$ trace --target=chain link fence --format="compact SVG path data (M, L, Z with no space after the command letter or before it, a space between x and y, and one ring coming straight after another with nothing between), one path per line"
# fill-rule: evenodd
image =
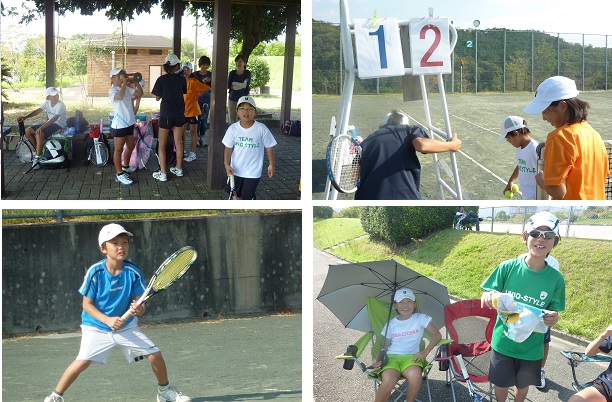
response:
M579 90L586 91L612 89L611 53L612 45L612 35L553 33L534 31L458 29L458 40L452 58L452 73L445 75L445 86L448 92L506 92L523 91L534 92L539 84L550 76L561 75L574 79ZM313 21L313 94L340 94L344 72L341 58L339 25L320 21ZM356 80L354 94L397 93L401 91L401 77ZM431 83L431 89L435 91L435 85Z
M585 207L579 206L551 207L521 206L503 206L498 207L480 207L478 214L484 220L480 224L480 230L499 233L508 233L519 234L523 232L526 221L534 214L541 211L549 211L560 219L560 228L559 232L562 237L570 237L594 239L612 240L612 206L589 206Z

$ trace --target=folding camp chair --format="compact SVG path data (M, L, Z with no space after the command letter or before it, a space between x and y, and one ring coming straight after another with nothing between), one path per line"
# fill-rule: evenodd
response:
M497 316L496 310L482 307L479 299L459 301L445 307L445 325L448 338L452 339L452 344L448 345L447 353L452 357L449 371L446 375L447 384L450 382L453 401L456 401L454 386L454 381L465 382L466 380L457 361L457 356L461 355L465 364L470 382L474 387L474 391L482 398L487 397L493 401L493 388L488 379L492 332ZM483 384L488 383L488 388Z
M576 372L576 368L580 363L595 362L612 362L612 356L606 356L600 355L588 356L584 353L568 351L560 351L561 354L568 359L568 363L571 367L572 371L572 375L574 380L571 385L576 392L578 392L592 385L594 381L584 382L580 382L577 378Z
M368 315L371 323L372 329L360 338L354 345L349 345L345 354L335 357L344 361L344 368L351 371L356 363L362 371L371 379L374 380L374 394L376 394L380 381L377 373L372 372L372 367L361 361L360 359L367 346L371 343L371 357L373 362L376 358L384 342L384 338L381 332L389 317L389 303L380 300L372 297L368 297L366 302ZM397 402L406 399L405 393L407 384L407 380L402 377L396 387L396 391L392 393L390 401ZM447 360L450 358L440 357L434 357L428 363L423 372L423 380L427 387L427 395L430 402L432 401L430 387L428 379L428 374L433 365L433 360ZM439 348L453 341L447 339L442 339L434 350L434 356L440 355ZM425 330L425 337L428 341L432 335ZM395 309L391 314L390 319L398 315ZM425 339L421 343L421 351L426 346ZM418 310L418 298L417 300L417 312Z

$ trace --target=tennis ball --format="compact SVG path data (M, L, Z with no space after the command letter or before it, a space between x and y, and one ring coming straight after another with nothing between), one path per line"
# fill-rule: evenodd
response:
M517 184L513 184L512 187L512 193L516 193L519 192L519 186Z
M513 197L513 193L509 190L506 190L504 194L505 194L505 197L509 199Z

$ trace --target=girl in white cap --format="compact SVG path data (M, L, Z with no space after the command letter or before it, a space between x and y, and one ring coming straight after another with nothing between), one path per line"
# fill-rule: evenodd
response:
M183 176L182 164L183 160L184 148L182 139L185 122L185 105L183 95L187 93L187 82L183 76L176 74L180 68L180 60L176 55L171 54L166 57L166 61L163 67L166 74L162 75L157 79L151 92L155 97L158 102L161 98L160 110L158 139L159 139L158 155L160 160L160 171L153 173L153 177L157 180L163 182L167 181L166 162L166 145L170 129L173 129L174 142L176 149L176 167L169 168L171 172L179 177Z
M64 103L59 100L59 91L54 87L48 87L45 92L46 101L37 109L24 116L17 117L17 121L23 121L39 114L43 111L47 113L47 121L42 124L36 124L26 129L26 135L28 139L36 149L36 157L33 161L34 170L39 168L38 159L42 156L44 141L55 132L66 127L67 120L66 113L66 107Z
M381 335L386 337L383 348L387 356L386 362L378 360L372 365L375 370L380 370L381 384L376 394L375 402L382 402L388 400L398 381L403 377L408 380L408 385L406 402L414 402L421 388L423 368L427 365L427 356L441 339L441 332L432 324L432 317L425 314L416 312L416 297L411 289L403 288L396 291L394 298L394 307L399 315L389 321L381 331ZM432 336L426 347L420 351L420 344L426 329Z
M605 187L606 179L609 175L609 162L606 149L600 134L591 127L587 122L589 104L577 98L579 92L574 81L566 77L556 76L547 79L538 86L534 99L523 111L529 114L542 114L542 118L556 128L547 135L544 151L544 171L536 174L536 181L553 199L580 200L605 200Z

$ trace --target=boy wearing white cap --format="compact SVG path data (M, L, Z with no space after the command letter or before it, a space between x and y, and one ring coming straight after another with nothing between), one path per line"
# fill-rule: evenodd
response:
M38 160L42 155L44 142L50 136L57 131L66 127L67 120L66 107L64 103L59 100L59 92L57 88L53 87L48 87L45 92L46 101L37 109L24 116L17 117L17 121L23 121L39 114L43 111L47 113L47 121L42 124L36 124L26 129L26 136L36 150L36 157L33 161L34 170L39 168Z
M503 261L480 286L485 290L481 298L482 306L493 308L493 300L497 293L511 293L516 301L527 304L542 310L546 313L543 319L546 326L551 327L558 322L558 312L565 310L565 282L563 276L545 260L559 241L559 219L549 212L541 212L532 216L526 224L522 239L527 247L527 256ZM504 323L498 318L495 324L491 344L492 348L489 375L489 380L494 386L495 397L498 402L506 401L510 386L515 386L514 401L521 402L526 399L530 385L541 385L541 373L545 333L533 332L523 343L517 343L506 336Z
M135 113L132 101L132 97L140 97L144 94L142 88L139 82L134 82L134 88L131 87L126 73L123 69L115 68L109 72L112 86L109 90L109 98L114 110L114 115L111 125L111 135L114 139L114 148L113 159L116 172L115 181L124 185L131 185L133 183L128 174L136 170L130 166L130 160L135 144L133 135L135 120ZM124 153L124 144L126 149Z
M250 96L243 96L238 100L236 108L239 120L228 128L222 142L225 146L224 163L227 176L235 175L235 188L238 199L254 200L256 196L256 189L261 177L264 160L264 150L267 155L269 164L267 170L268 177L272 178L275 173L274 147L277 143L269 129L263 124L254 120L256 109L255 100Z
M146 309L144 304L137 306L135 302L144 292L146 288L142 273L138 267L127 260L129 252L129 240L133 235L120 225L114 223L103 226L98 237L99 249L106 257L88 268L79 292L83 296L82 335L80 351L74 362L66 369L55 388L54 392L45 398L45 402L63 402L63 394L82 372L92 364L105 364L111 349L119 348L129 363L137 362L145 358L149 360L158 383L157 402L171 401L187 402L192 400L169 384L166 365L160 351L150 339L139 329L137 316L143 315ZM120 317L129 309L133 317L124 322Z
M526 126L526 122L522 117L516 116L508 116L502 121L501 132L496 142L502 142L505 138L516 150L516 155L517 165L509 179L502 193L504 194L508 191L513 192L512 188L516 179L520 182L522 189L522 200L536 200L536 186L535 175L537 172L537 150L538 142L531 138L530 131Z
M536 183L555 199L574 200L578 199L593 200L605 200L605 180L610 174L607 152L601 136L587 122L589 104L577 98L579 93L573 80L560 76L547 78L538 87L534 99L523 111L529 114L542 114L542 118L556 128L547 135L544 151L544 171L536 174Z
M378 360L372 365L375 370L380 370L381 384L376 394L375 402L382 402L388 400L397 382L402 376L408 380L408 385L406 402L414 402L422 384L422 375L423 369L427 364L427 356L441 339L441 332L432 324L432 317L425 314L416 312L417 302L413 290L406 288L401 288L395 292L393 306L399 315L390 320L383 328L381 333L385 338L383 349L386 353L387 358L382 361ZM420 344L426 329L432 336L426 347L420 351Z
M176 177L183 177L183 172L182 165L184 152L183 133L185 122L185 104L183 95L187 93L187 83L185 78L177 73L180 68L180 60L175 54L169 54L163 67L166 74L162 75L157 79L151 92L158 102L161 98L160 110L158 140L158 154L160 161L160 171L153 173L153 177L157 180L163 182L167 181L166 162L166 145L170 129L173 129L173 137L176 150L176 166L169 169Z
M394 110L385 116L383 123L379 130L370 135L361 143L362 151L362 156L360 164L360 185L355 194L355 200L421 200L420 187L421 166L416 152L427 153L432 153L452 151L458 151L462 143L454 133L451 140L447 142L430 139L420 125L409 125L408 116L401 112Z

